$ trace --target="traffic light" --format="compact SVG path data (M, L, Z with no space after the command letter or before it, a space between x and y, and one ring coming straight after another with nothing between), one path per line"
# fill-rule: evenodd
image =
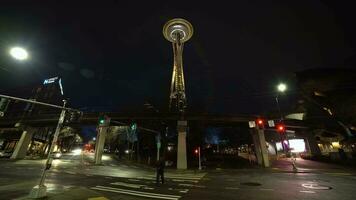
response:
M277 132L281 133L282 135L285 131L285 126L282 124L278 124L276 128L277 128Z
M65 123L78 123L83 115L83 112L79 111L70 111L66 114L65 119Z
M194 153L197 154L199 153L199 150L197 149L195 149Z
M8 106L10 102L10 100L6 98L1 98L0 101L0 117L3 117L4 116Z
M110 124L110 118L108 116L104 115L100 115L98 121L98 125L101 126L109 126Z
M135 131L137 128L137 124L136 123L132 123L130 127L132 131Z
M260 129L264 129L264 120L262 119L257 119L256 122L258 128Z

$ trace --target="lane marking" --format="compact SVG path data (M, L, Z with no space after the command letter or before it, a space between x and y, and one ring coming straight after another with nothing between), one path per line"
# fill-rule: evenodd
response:
M173 182L190 182L197 183L200 181L192 180L186 180L176 179L172 179Z
M313 191L301 190L303 191L299 191L302 193L316 193Z
M195 177L183 176L179 176L165 175L165 178L174 179L179 179L194 180L199 180L203 177ZM156 177L156 175L148 175L145 177Z
M183 189L185 190L181 190L178 192L184 193L188 193L189 189Z
M138 189L143 187L147 185L132 184L123 182L115 182L113 183L109 183L112 185L123 186L127 187L134 188Z
M95 197L93 198L88 198L88 200L110 200L104 197Z
M225 187L225 189L234 190L239 190L241 188L235 187Z
M77 173L69 171L65 171L65 173L72 174L72 175L76 175Z
M353 174L349 173L345 173L339 172L340 173L334 172L336 173L323 173L326 174L331 175L335 175L338 176L336 175L345 176L349 176Z
M186 184L177 184L180 186L194 187L201 188L206 188L206 186L200 185Z
M265 191L274 191L274 189L268 188L260 188L260 190Z
M173 200L177 200L182 197L181 196L173 195L169 195L154 193L141 192L137 191L130 190L126 190L115 188L100 186L95 186L97 187L93 187L90 189L105 191L118 193L131 195L136 196L152 198L161 199Z

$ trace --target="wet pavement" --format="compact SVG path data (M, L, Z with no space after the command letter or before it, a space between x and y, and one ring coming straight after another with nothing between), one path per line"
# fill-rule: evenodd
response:
M353 169L311 161L297 160L297 166L301 169L299 173L291 173L289 160L280 160L269 169L257 168L235 169L224 169L203 171L199 172L192 170L183 171L167 170L166 175L166 183L162 185L156 185L154 168L142 168L135 164L119 162L108 157L104 158L104 165L96 166L90 163L91 155L83 156L66 156L54 163L46 180L48 191L49 199L87 199L91 198L108 199L168 199L172 200L185 199L287 199L352 199L356 194L354 187L356 183L356 177ZM25 199L32 187L38 183L44 161L32 160L8 161L0 160L0 199Z

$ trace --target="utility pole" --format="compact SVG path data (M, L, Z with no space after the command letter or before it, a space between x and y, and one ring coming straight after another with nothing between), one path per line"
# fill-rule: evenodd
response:
M198 150L198 156L199 166L199 170L203 169L202 168L201 163L201 149L199 145Z
M65 108L66 104L66 101L64 100L63 106L58 123L56 129L52 142L48 155L45 168L44 169L42 173L41 178L39 184L34 187L31 191L29 196L31 197L29 198L42 198L46 196L46 192L47 188L44 184L47 172L50 168L52 164L53 159L52 157L52 153L54 149L54 147L57 142L58 136L62 127L66 112Z

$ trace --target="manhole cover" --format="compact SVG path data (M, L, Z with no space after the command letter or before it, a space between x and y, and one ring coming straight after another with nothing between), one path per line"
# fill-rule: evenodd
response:
M305 183L307 184L303 184L301 185L305 188L317 190L329 190L333 188L329 186L320 185L315 183Z
M240 185L253 186L261 186L262 184L255 182L242 182L244 183L240 183Z

